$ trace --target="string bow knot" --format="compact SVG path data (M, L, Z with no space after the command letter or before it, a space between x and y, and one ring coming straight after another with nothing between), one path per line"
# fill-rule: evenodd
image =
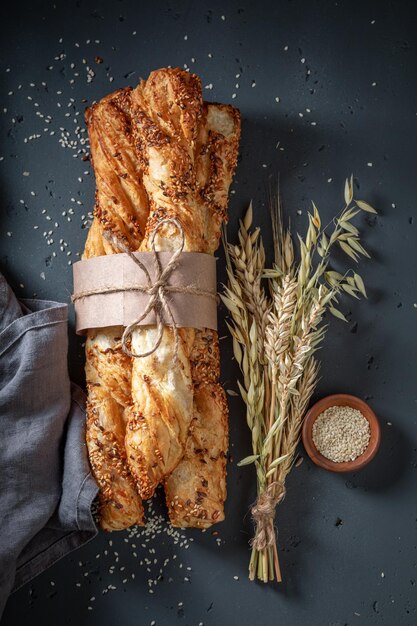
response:
M152 233L150 240L150 245L155 271L155 280L153 281L147 267L118 239L109 233L105 233L105 237L120 250L128 255L131 259L141 270L145 276L147 285L139 290L149 295L149 300L141 315L128 325L125 329L122 336L122 349L130 357L140 358L148 356L157 350L163 338L164 326L166 322L173 328L175 342L174 355L174 363L178 362L179 334L177 325L167 296L169 292L190 293L207 295L207 292L191 287L173 287L169 285L169 280L178 263L178 259L183 251L185 240L183 227L176 218L165 218L158 223ZM153 346L149 349L142 352L136 353L129 349L127 344L134 331L153 309L157 324L157 335ZM155 239L160 228L167 224L172 224L178 229L181 238L179 247L174 251L166 267L163 269L156 250Z

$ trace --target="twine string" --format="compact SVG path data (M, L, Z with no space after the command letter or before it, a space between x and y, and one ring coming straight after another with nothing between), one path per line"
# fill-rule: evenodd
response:
M73 302L86 296L124 291L137 291L147 294L149 298L147 305L140 315L126 327L123 333L121 342L123 351L130 357L141 358L148 356L157 350L163 338L164 326L165 321L172 327L175 341L174 352L174 363L178 361L179 343L179 334L178 327L166 294L174 292L205 296L216 299L216 294L193 286L172 286L168 284L171 276L178 264L180 255L183 251L185 240L184 230L180 222L174 218L165 218L156 225L150 237L150 244L155 273L155 280L153 281L147 268L123 242L107 230L103 236L119 250L128 255L144 274L146 281L146 285L135 285L118 288L106 287L75 293L72 297ZM128 341L136 329L153 309L156 319L157 332L155 341L152 347L142 352L134 353L128 347ZM173 224L178 230L180 234L180 243L178 247L173 253L165 268L162 268L161 262L156 250L155 238L160 228L167 224Z
M150 355L156 351L162 342L164 329L163 330L164 313L169 320L173 328L174 338L175 343L174 348L174 363L176 363L178 358L179 342L179 334L177 325L166 297L166 288L169 278L176 267L178 259L184 248L184 233L183 228L180 222L174 218L167 218L160 221L153 230L150 240L150 244L154 263L156 280L153 284L151 277L147 269L141 261L129 250L122 244L127 254L138 266L145 274L147 282L147 287L146 292L150 297L147 305L141 314L131 323L125 329L122 336L122 349L128 356L136 358L142 358ZM137 353L129 349L127 343L134 331L153 309L157 322L157 332L156 339L152 347L147 350ZM165 269L163 271L156 249L155 240L157 233L162 226L170 223L176 226L181 236L180 244L173 254ZM115 239L116 247L121 249L119 240Z
M259 495L255 503L251 509L252 517L255 523L255 535L250 544L257 550L261 551L273 545L276 541L274 524L275 510L277 505L284 499L286 492L284 484L280 481L273 481L263 493Z

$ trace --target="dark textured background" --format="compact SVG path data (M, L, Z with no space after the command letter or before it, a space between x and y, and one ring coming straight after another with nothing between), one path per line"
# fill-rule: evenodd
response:
M72 1L12 3L1 15L0 100L1 268L19 296L31 296L68 301L71 290L71 260L82 250L86 234L83 217L93 206L94 182L89 163L58 143L62 127L74 138L76 112L82 129L84 107L113 89L135 83L156 67L186 64L202 77L206 99L236 104L243 114L240 161L230 201L230 239L235 238L237 220L253 197L257 223L268 227L267 194L269 177L280 174L283 204L294 228L303 232L311 198L318 204L324 220L342 208L344 176L355 173L355 194L379 208L379 218L358 220L373 259L360 265L369 293L369 301L342 303L349 325L333 320L320 356L323 374L316 397L332 392L349 392L367 399L381 419L382 443L377 459L357 475L333 475L313 466L308 459L289 476L287 496L277 516L283 585L250 584L246 578L251 524L246 512L255 495L254 470L229 464L227 522L218 527L218 534L189 531L185 536L194 540L186 550L164 531L144 547L126 534L104 535L51 569L9 599L3 626L31 623L41 626L85 625L193 625L369 625L408 626L416 623L417 538L416 379L416 147L417 143L416 34L417 12L415 2L282 1L260 2ZM249 441L241 400L230 396L231 455L235 461L249 453ZM236 389L237 374L228 339L223 341L223 381L227 389ZM70 328L70 364L72 377L82 384L82 346ZM150 595L146 579L156 577L162 567L162 579ZM86 79L86 64L96 73L90 84ZM221 310L221 335L226 334ZM36 112L52 118L46 123Z

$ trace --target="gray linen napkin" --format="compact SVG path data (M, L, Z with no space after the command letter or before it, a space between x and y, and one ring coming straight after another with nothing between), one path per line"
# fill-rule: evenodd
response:
M19 303L0 273L0 474L2 478L0 490L0 618L3 611L8 595L68 553L93 538L98 533L91 511L91 505L97 493L97 487L89 467L85 441L85 397L81 389L70 383L67 367L67 305L50 301L26 300Z

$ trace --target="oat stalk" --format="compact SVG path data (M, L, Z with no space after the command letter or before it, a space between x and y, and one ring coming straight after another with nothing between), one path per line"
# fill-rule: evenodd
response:
M221 297L230 312L229 330L232 336L234 355L242 373L239 389L246 406L246 418L252 437L252 453L239 462L240 466L254 464L256 469L258 498L251 512L256 525L249 568L249 579L281 581L274 516L277 504L285 497L285 480L294 464L304 416L317 382L319 368L315 353L325 336L324 314L328 311L338 319L347 320L337 306L342 293L356 298L367 295L361 276L350 268L343 274L329 268L333 249L337 247L356 263L361 256L370 257L360 242L359 230L351 221L361 211L377 213L368 203L353 198L353 176L345 182L345 206L327 226L322 228L319 212L314 202L308 217L308 226L305 238L298 236L299 252L297 261L290 229L284 228L279 191L271 203L274 261L271 268L265 266L265 253L259 228L252 229L253 210L252 203L240 223L237 244L228 243L225 233L223 240L226 254L228 282Z

